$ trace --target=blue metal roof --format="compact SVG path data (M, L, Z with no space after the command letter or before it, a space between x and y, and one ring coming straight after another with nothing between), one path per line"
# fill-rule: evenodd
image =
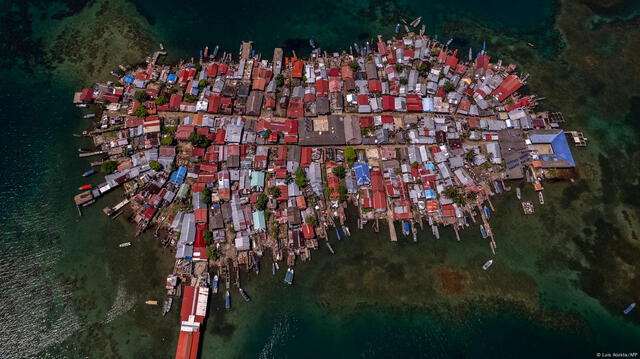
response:
M124 82L129 84L133 82L134 81L134 77L129 75L125 76L123 80L124 80Z
M186 167L179 167L178 170L173 172L170 177L170 181L176 184L181 184L183 183L186 176L187 171Z
M370 183L371 181L369 168L367 164L363 162L356 162L353 167L355 172L356 177L356 181L358 185L362 185Z
M570 167L574 167L575 163L567 140L563 130L558 130L560 131L549 133L534 133L529 136L532 143L550 144L554 154L543 154L539 155L540 160L547 162L556 162L559 167L568 167L562 162L566 162Z

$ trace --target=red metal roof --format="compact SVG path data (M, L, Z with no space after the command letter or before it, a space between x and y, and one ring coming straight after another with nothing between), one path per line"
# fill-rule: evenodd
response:
M292 74L293 79L294 78L302 78L303 75L304 63L302 60L299 60L294 63Z

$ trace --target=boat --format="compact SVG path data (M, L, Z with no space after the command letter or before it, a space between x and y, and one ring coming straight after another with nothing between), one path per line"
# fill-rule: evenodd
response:
M78 152L81 153L93 152L92 151L91 149L83 148L78 148Z
M482 267L482 269L486 271L493 263L493 260L488 260Z
M483 208L483 210L485 215L487 219L491 218L491 214L489 210L485 205Z
M543 193L541 190L539 193L538 191L538 196L540 204L544 204L544 200Z
M624 310L624 314L626 315L630 313L636 306L636 302L632 303Z
M447 41L446 46L448 46L452 43L453 39L454 38L451 38Z
M337 227L336 226L335 231L336 235L338 240L341 240L341 236L339 231Z
M418 26L422 18L421 16L420 16L410 23L411 26L414 27Z
M89 169L91 170L88 170L83 173L82 174L83 177L87 177L92 175L96 173L97 172L93 169Z
M162 315L164 316L171 310L173 299L171 296L164 301L162 311Z
M345 225L343 225L342 228L343 231L346 235L348 237L350 236L350 232L349 228Z
M146 303L144 304L151 305L158 305L158 301L156 300L148 300L144 302Z
M356 43L354 43L354 48L356 52L356 53L360 53L361 50L358 44Z
M314 39L309 39L309 43L311 47L315 49L316 47L316 43Z
M400 24L398 24L400 23L396 24L395 31L395 33L399 33L400 29Z
M126 247L131 246L131 242L125 242L120 244L119 243L119 247L123 248Z
M533 48L535 48L535 45L533 43L529 42L527 42L527 45Z
M284 281L287 284L291 285L293 282L294 275L294 271L293 269L289 267L287 270Z
M219 278L217 274L215 274L213 280L212 293L216 294L218 293L219 285Z
M409 234L410 230L410 226L409 222L405 221L402 221L403 234L405 235L405 236Z
M88 105L83 103L81 104L76 104L76 107L81 108L86 108L87 106Z
M251 299L247 293L241 288L239 288L239 291L241 295L246 302L250 302L251 300Z
M217 56L219 49L219 45L216 45L212 54L211 57L214 58Z
M488 235L484 226L485 225L480 225L480 231L483 239L485 239L489 236Z
M275 276L276 272L276 268L275 263L276 262L272 263L272 275Z
M92 188L92 185L91 184L88 184L81 186L77 189L81 191L85 190L88 190Z
M521 191L520 187L517 187L516 190L516 196L519 201L521 198Z
M95 113L90 113L92 114L87 114L82 117L85 119L94 118L96 116Z
M259 276L260 268L260 262L258 261L256 261L254 265L254 270L257 276L258 274Z
M276 270L279 270L279 266L277 262L274 262Z
M230 309L231 308L231 304L230 295L229 291L227 289L225 296L225 307L226 309Z

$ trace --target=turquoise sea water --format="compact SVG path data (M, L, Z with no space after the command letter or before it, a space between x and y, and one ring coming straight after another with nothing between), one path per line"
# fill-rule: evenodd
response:
M423 16L428 32L446 41L450 36L465 55L469 46L478 49L485 38L491 53L517 63L533 75L527 90L548 97L544 105L564 112L570 128L582 128L591 141L588 149L575 151L580 177L575 184L549 184L545 190L546 206L536 206L536 216L522 217L513 193L494 200L496 212L492 221L498 244L497 261L487 273L479 269L489 256L488 244L481 241L477 228L469 228L458 243L451 231L444 231L441 241L424 232L416 244L407 239L391 245L382 233L355 230L351 239L333 243L336 256L321 248L310 263L296 265L296 283L290 287L282 283L283 273L250 275L242 281L254 300L247 304L235 293L232 311L225 311L222 297L213 300L203 339L202 358L308 358L591 357L598 352L638 351L640 336L638 312L624 318L620 313L630 301L640 301L638 199L638 75L640 69L631 56L638 47L637 5L603 10L569 2L530 2L516 6L506 1L474 2L461 0L453 7L434 1L415 2L382 0L326 2L182 3L163 1L108 2L122 11L105 10L104 2L4 3L0 12L2 36L0 98L2 178L0 182L0 308L5 319L0 329L0 357L90 358L168 358L174 355L179 325L177 310L162 318L158 309L143 305L146 299L162 298L164 277L171 269L171 254L161 249L151 236L132 239L133 228L123 215L112 221L101 214L101 208L118 202L119 193L110 194L78 216L71 198L87 180L80 176L89 162L77 159L76 148L87 145L73 135L90 125L70 103L73 91L92 82L87 72L106 79L114 64L136 61L124 48L138 49L136 30L150 34L149 49L162 41L173 59L191 57L205 45L236 53L240 40L253 40L256 49L269 58L274 45L305 54L310 36L330 52L372 39L378 34L390 35L399 18ZM109 40L126 30L116 43L104 42L105 50L92 47L90 33L110 33ZM614 81L629 78L631 86L620 93ZM68 60L61 66L52 52L52 46ZM610 53L620 53L614 67L605 61ZM77 30L70 42L63 34L65 27ZM134 246L119 250L117 244L131 240ZM523 195L535 200L533 191L525 190ZM526 48L525 42L536 43L536 49ZM563 6L572 14L559 16Z

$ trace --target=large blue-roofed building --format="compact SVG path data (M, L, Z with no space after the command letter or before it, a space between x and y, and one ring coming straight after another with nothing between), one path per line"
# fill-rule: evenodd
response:
M576 166L567 140L563 130L552 129L554 130L536 130L528 132L531 143L538 153L538 159L541 163L541 168L571 168Z
M368 184L371 182L371 178L368 164L363 162L356 162L353 166L356 177L356 181L358 185L363 185Z
M170 177L170 181L176 184L181 184L183 183L186 176L187 171L186 167L179 167L178 170L174 171L171 175Z

